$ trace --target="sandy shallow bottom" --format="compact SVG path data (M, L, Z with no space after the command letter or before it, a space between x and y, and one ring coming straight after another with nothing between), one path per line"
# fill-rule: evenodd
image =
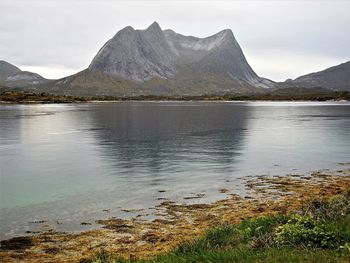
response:
M117 256L134 259L141 258L148 258L158 254L166 252L174 248L181 242L200 236L210 227L224 223L236 224L243 219L293 211L297 209L312 198L329 198L341 192L350 187L350 174L349 163L345 163L342 170L332 171L327 170L317 171L310 174L292 174L277 176L263 176L246 177L245 182L247 193L244 197L230 193L225 189L221 189L222 194L227 192L226 198L210 204L201 203L189 204L176 203L170 200L166 200L153 209L152 213L158 219L146 220L142 217L136 216L128 220L112 218L96 222L103 225L102 229L92 230L79 233L69 233L57 232L53 230L40 233L34 235L14 238L1 242L0 255L0 262L78 262L92 257L102 249ZM199 200L203 196L199 194L192 197ZM138 211L129 211L133 213Z

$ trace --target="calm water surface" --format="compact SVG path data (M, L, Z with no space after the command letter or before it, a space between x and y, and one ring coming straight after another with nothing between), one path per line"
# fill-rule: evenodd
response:
M226 197L217 190L228 187L232 193L243 193L242 178L249 175L299 173L322 169L338 169L338 162L350 162L350 102L344 102L126 102L49 105L0 105L0 239L23 234L28 230L44 230L45 225L32 222L45 220L50 229L74 231L96 226L80 226L81 222L93 222L97 219L113 216L130 217L123 209L150 208L160 202L159 198L168 198L183 202L183 197L203 192L206 197L192 202L207 202Z

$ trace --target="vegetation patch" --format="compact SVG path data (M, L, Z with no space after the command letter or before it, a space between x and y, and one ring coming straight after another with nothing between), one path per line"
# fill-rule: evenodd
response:
M98 254L94 259L81 262L107 263L138 262L148 263L157 262L256 262L349 262L350 258L350 190L331 199L314 199L300 209L291 214L268 216L244 220L238 225L223 224L207 231L204 236L193 240L184 242L171 252L149 259L137 260L132 257L128 259L118 258L104 251Z
M42 92L41 93L25 91L8 91L0 94L0 102L11 103L66 103L81 102L85 102L90 100L90 98L86 97L82 97L62 95L55 95Z

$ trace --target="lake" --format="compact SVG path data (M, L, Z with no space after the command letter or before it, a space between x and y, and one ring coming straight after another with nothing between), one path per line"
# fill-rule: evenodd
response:
M94 220L113 216L128 217L140 214L145 219L152 218L152 208L166 198L180 202L211 202L228 196L219 190L225 188L231 193L244 194L243 179L247 176L295 173L306 173L322 169L340 169L339 163L350 162L350 102L162 102L115 102L76 104L26 105L0 105L0 239L24 234L28 231L55 229L59 231L77 231L97 227ZM203 199L183 199L202 193ZM83 221L92 225L80 225Z

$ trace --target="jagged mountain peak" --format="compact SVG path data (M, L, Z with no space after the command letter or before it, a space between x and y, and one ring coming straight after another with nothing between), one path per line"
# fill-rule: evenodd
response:
M116 33L114 37L111 40L115 39L121 36L130 35L137 35L138 33L145 34L160 33L161 35L163 31L157 22L153 22L150 26L145 29L135 29L131 26L127 26L122 29Z
M236 81L249 84L247 85L267 87L266 81L261 86L262 81L255 73L248 64L240 47L231 29L224 29L213 35L203 38L181 35L170 29L163 31L158 23L154 22L144 30L136 30L129 26L124 28L120 31L101 48L89 66L89 70L103 72L123 79L141 82L147 81L155 77L167 79L176 77L181 73L195 74L199 76L202 74L220 76L228 76Z
M157 43L158 42L164 42L165 40L164 34L161 28L157 22L153 22L148 28L144 30L137 30L137 32L151 41L153 41L153 43L151 44L156 45Z
M157 31L162 30L159 24L155 21L156 22L154 22L145 30L150 31L156 30Z
M228 36L232 37L230 36L234 37L233 31L230 29L225 29L223 30L222 30L215 34L213 35L224 35Z
M174 63L173 65L175 55L170 48L159 25L155 22L146 29L144 30L135 30L131 27L126 27L120 31L102 47L89 66L89 70L96 71L101 71L110 75L141 82L148 80L154 77L168 78L174 76L175 72Z
M100 51L109 43L113 41L117 41L120 38L124 40L122 41L126 41L125 37L126 38L127 38L136 34L136 30L132 27L130 26L126 26L128 27L125 27L119 31L103 46Z
M118 32L117 32L116 36L121 33L126 33L133 32L137 31L131 26L127 26L125 27Z

